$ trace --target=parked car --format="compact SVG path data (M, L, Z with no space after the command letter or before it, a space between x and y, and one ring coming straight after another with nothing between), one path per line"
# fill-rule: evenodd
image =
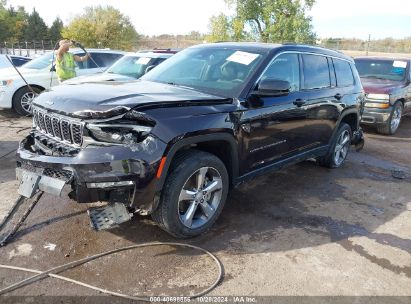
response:
M32 58L22 56L12 55L8 55L12 62L13 62L14 66L18 67L30 61L31 59ZM0 69L6 68L8 67L12 67L8 59L7 59L5 54L0 54Z
M22 115L30 115L32 101L35 96L18 74L13 67L0 70L0 108L12 108L18 113ZM54 72L50 72L51 65L53 58L53 52L49 52L23 65L19 69L20 72L35 92L39 93L53 86L58 84L58 80ZM90 49L89 52L93 58L83 62L76 62L77 67L76 70L78 75L92 74L100 71L106 68L125 54L124 52L110 50ZM84 51L73 49L72 53L80 56L84 55Z
M127 54L112 65L105 72L92 75L87 75L76 77L65 82L65 84L83 83L88 82L111 81L130 81L138 79L147 72L165 60L173 55L173 53L167 52L168 53L154 52L138 52L140 53Z
M222 211L229 188L258 175L311 158L317 158L319 163L330 168L342 167L352 144L361 149L364 141L359 122L364 93L353 60L338 52L310 46L248 43L218 43L191 47L178 53L136 81L123 83L108 82L58 86L36 98L33 103L33 129L21 143L18 150L17 175L21 183L19 193L30 198L37 189L58 195L68 192L70 197L79 202L108 201L109 206L88 210L95 229L109 228L130 218L130 213L150 214L160 227L176 237L191 237L204 232L211 227Z
M361 122L362 124L374 126L379 133L391 135L397 131L403 116L411 112L411 78L410 59L400 59L376 57L361 57L354 60L361 79L366 95L366 99L364 111Z

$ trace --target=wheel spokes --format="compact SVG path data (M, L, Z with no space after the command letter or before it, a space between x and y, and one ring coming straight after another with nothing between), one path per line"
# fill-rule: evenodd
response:
M194 200L196 193L195 191L187 190L183 189L180 193L179 197L179 201L181 201Z
M197 209L198 205L195 201L191 202L187 210L182 217L183 224L188 227L191 227L192 225L194 215Z
M206 186L203 190L209 193L211 193L222 189L222 180L219 178L214 178L212 182L211 182L207 185Z
M215 212L214 208L205 201L204 200L201 204L200 202L200 206L204 214L208 219L212 217Z
M203 188L206 176L208 169L207 167L204 167L200 169L196 177L197 181L197 190L199 190Z

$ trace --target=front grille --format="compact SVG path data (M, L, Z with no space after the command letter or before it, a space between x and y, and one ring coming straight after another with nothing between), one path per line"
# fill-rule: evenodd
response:
M62 117L58 115L50 114L44 111L37 109L33 109L33 120L35 125L38 130L45 134L65 143L71 144L77 146L81 146L83 139L83 126L81 122L75 121L68 118Z

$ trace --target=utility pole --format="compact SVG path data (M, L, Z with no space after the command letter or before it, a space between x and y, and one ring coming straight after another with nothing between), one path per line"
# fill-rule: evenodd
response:
M369 34L368 39L366 51L366 56L368 56L369 52L370 43L371 35L371 34Z

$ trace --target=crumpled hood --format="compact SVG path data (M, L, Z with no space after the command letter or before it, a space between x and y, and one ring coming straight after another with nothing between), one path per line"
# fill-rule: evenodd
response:
M33 102L34 105L59 113L84 118L103 115L94 115L92 114L104 112L106 117L117 115L130 109L139 106L152 105L158 103L181 103L211 100L218 102L227 101L227 98L204 93L194 90L166 84L144 81L135 81L131 82L109 82L78 84L66 84L54 87L50 91L40 94ZM89 116L87 113L93 113Z
M96 82L111 81L132 81L137 79L135 78L129 77L124 75L111 73L97 73L99 74L87 75L79 76L72 79L66 81L64 84L71 84L90 83Z
M394 90L405 86L404 82L398 81L386 80L382 79L366 78L361 78L361 80L365 93L389 94Z

